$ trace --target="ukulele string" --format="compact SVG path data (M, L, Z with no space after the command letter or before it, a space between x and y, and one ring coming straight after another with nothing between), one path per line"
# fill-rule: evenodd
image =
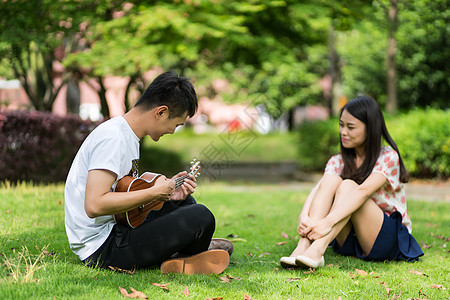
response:
M175 188L174 188L175 190L179 188L184 183L184 179L190 176L188 175L190 174L186 174L186 175L180 177L174 180L176 181Z

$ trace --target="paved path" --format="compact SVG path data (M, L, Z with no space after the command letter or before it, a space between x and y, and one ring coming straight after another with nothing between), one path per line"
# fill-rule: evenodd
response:
M450 203L450 179L445 182L423 181L413 180L406 184L406 192L407 200L436 201L440 201ZM268 184L237 184L226 187L232 190L246 192L244 191L257 190L259 191L264 190L271 191L283 189L283 190L302 191L309 192L317 181L286 181L288 182L283 182Z
M300 171L296 162L256 162L242 162L232 163L219 169L217 166L204 166L207 171L206 175L219 181L232 182L231 189L243 191L267 189L268 191L280 189L299 191L310 191L315 183L320 179L321 174L317 173L304 173ZM450 202L450 179L445 181L427 180L412 180L406 186L406 194L407 200L417 200ZM252 180L247 179L252 178Z
M407 199L416 200L439 201L450 203L450 180L443 182L428 182L414 181L414 180L406 185L406 191Z

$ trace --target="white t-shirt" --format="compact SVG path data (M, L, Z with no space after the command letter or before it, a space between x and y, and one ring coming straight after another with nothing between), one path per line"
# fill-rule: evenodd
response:
M383 186L370 197L388 216L395 211L399 211L402 216L402 221L411 234L412 228L412 223L407 213L407 209L404 184L400 180L400 168L399 157L396 151L389 146L385 146L381 150L380 154L372 172L379 173L383 175L387 180ZM328 162L325 169L325 174L332 174L340 176L343 170L344 166L341 154L338 154L331 157Z
M110 189L113 191L117 181L131 172L133 176L137 176L137 164L139 157L139 139L124 118L120 116L111 119L101 124L91 132L81 146L72 164L66 181L65 190L65 223L66 231L71 249L82 261L94 253L105 241L109 235L115 223L113 215L93 218L88 217L84 208L86 184L89 170L102 169L111 171L117 175L116 181Z

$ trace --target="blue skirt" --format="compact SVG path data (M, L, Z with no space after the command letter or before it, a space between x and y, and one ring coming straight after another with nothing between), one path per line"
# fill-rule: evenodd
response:
M394 212L389 216L385 213L382 227L369 254L364 254L355 234L353 227L342 247L339 248L333 240L333 250L337 253L348 256L355 256L362 259L370 261L401 260L406 260L409 262L417 261L419 257L425 255L417 242L402 223L402 215L398 212Z

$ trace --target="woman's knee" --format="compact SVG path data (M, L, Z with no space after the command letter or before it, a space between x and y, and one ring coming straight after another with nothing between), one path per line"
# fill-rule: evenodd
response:
M351 192L351 190L357 187L358 185L356 182L350 179L344 179L339 185L336 192L336 195L340 195L345 194Z

